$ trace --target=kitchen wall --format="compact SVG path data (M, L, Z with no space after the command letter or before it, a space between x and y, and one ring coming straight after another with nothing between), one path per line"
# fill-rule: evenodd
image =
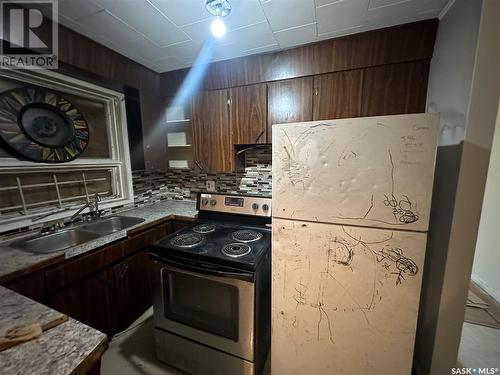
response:
M135 204L139 205L164 199L174 199L178 200L193 199L195 194L200 191L206 191L206 181L215 181L217 192L257 195L271 197L271 145L261 145L245 151L244 170L232 173L207 173L191 169L170 169L163 171L134 171L133 180L135 196Z
M440 316L439 312L444 275L448 252L460 165L460 161L471 92L471 84L474 70L475 56L481 12L481 1L456 0L440 20L429 76L427 99L427 112L441 112L441 128L438 147L426 259L424 267L423 280L415 349L415 364L419 374L429 374L431 370L436 329Z
M421 312L427 316L419 321L419 327L428 341L417 342L417 355L424 370L424 374L438 375L448 373L456 364L467 295L475 249L494 130L498 111L498 100L500 93L500 67L498 63L500 59L500 26L498 22L500 11L500 3L496 0L482 0L479 29L469 102L465 118L466 130L460 153L459 169L456 187L448 195L455 194L452 208L448 215L449 226L441 233L431 224L435 236L445 238L441 243L442 247L429 247L429 254L432 258L440 252L439 259L445 263L426 271L436 274L439 283L428 283L427 289L432 295L439 294L438 301L433 309L426 308L432 301L432 297L425 295ZM473 17L476 13L467 6L479 4L466 0L457 0L453 7L465 7L461 13L464 18ZM462 48L462 39L458 38L455 42L456 48ZM460 35L461 29L455 31ZM459 11L455 16L461 16Z
M498 229L498 224L500 221L500 102L496 123L492 149L489 165L483 204L482 209L473 267L472 275L472 279L500 303L500 274L497 269L500 264L500 252L498 248L500 241L500 233Z

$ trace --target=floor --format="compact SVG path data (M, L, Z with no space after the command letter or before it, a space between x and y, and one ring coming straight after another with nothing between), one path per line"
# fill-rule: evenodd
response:
M124 332L114 336L109 345L108 349L103 356L101 366L101 375L153 375L157 374L170 375L182 375L183 373L163 364L156 359L155 354L153 331L153 315L152 308L147 311L138 319Z
M463 367L467 367L478 368L476 367L500 368L500 329L497 329L469 323L465 322L463 326L462 335L459 353L459 362Z
M500 329L464 322L458 359L460 366L476 368L500 368ZM499 304L476 285L472 284L471 287L480 297L490 305L490 308L496 311L500 309Z
M153 330L152 307L138 319L124 332L115 336L111 342L102 359L101 370L101 375L153 375L157 374L170 375L182 375L183 373L163 364L156 359L154 345ZM487 367L500 368L500 329L496 329L465 322L463 326L462 336L459 354L459 361L461 367Z

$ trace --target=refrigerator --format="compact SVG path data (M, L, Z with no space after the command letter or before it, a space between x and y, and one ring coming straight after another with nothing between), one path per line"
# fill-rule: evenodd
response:
M439 118L439 114L410 114L273 125L272 181L273 185L272 256L272 324L271 373L275 375L370 374L398 375L411 374L411 370L431 202Z

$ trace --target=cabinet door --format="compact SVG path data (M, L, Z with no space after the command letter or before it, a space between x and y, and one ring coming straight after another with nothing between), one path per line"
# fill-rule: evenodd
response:
M361 112L362 70L353 70L320 75L314 77L313 120L321 120L343 118L359 117Z
M429 61L418 61L402 64L388 65L365 69L363 76L362 111L362 116L374 116L425 112L425 106L429 65Z
M113 318L112 327L113 334L119 332L126 328L131 324L152 305L151 298L151 293L149 281L150 279L148 271L148 258L146 250L135 255L114 266L106 272L107 276L111 283L113 292L111 296L111 309Z
M233 148L230 138L230 131L227 105L227 90L214 90L210 91L200 91L193 100L192 119L193 132L194 162L197 167L203 170L210 171L231 171L233 163Z
M20 294L39 302L44 303L46 295L45 284L44 279L44 275L42 271L37 271L4 284L8 288Z
M47 300L47 305L106 334L111 335L114 333L112 329L112 319L110 305L112 290L112 283L106 271L97 274L72 284L50 295Z
M269 83L268 88L268 116L267 139L270 144L272 141L272 125L283 123L312 121L313 117L312 113L313 89L313 77L300 78L273 82Z
M267 89L266 84L256 84L247 86L231 88L229 91L230 105L230 123L232 144L249 144L266 143L267 94Z

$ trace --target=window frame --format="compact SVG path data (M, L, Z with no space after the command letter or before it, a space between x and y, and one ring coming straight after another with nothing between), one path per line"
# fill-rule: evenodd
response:
M17 172L21 175L25 173L42 171L55 173L85 169L102 169L111 168L116 171L117 178L115 180L113 197L102 201L99 207L106 209L133 203L133 196L132 175L129 148L124 94L78 79L48 70L34 70L30 71L12 70L0 70L0 77L19 81L94 100L99 100L104 104L105 110L109 154L109 158L78 158L70 162L57 164L19 160L14 157L0 157L0 174L11 174ZM60 220L70 216L74 213L74 207L72 206L63 211L50 208L32 213L24 214L17 217L4 219L0 214L0 233L6 231L28 226L39 225L49 221ZM35 222L32 218L51 213L51 211L55 213ZM81 205L75 205L77 209Z

